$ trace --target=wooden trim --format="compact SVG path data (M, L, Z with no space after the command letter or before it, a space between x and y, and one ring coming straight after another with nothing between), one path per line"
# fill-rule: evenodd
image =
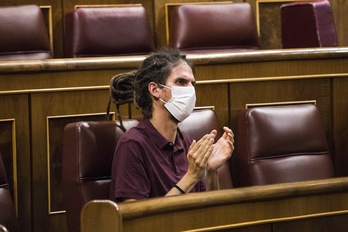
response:
M335 59L348 57L348 47L338 47L336 48L316 48L294 49L285 49L263 50L236 52L221 52L192 54L188 54L186 57L196 65L228 64L243 63L257 62L299 60L313 59L313 60L334 58ZM0 62L0 73L34 72L51 71L86 70L128 68L137 69L139 65L147 56L143 55L135 55L133 56L123 56L91 58L82 58L48 59L44 61L40 60L12 61L4 61Z
M82 4L84 5L75 5L74 7L75 11L77 8L102 8L119 7L138 7L143 5L141 4L92 4L88 5Z
M271 106L288 105L308 104L311 104L316 105L316 100L308 100L306 101L295 101L283 102L279 102L261 103L253 103L247 104L245 105L245 109L247 109L255 107Z
M39 7L43 13L47 29L49 34L49 38L51 50L52 56L52 58L54 53L53 36L53 27L52 10L52 6L50 5L42 5L44 6L39 6Z
M296 80L305 79L312 79L335 78L348 77L348 73L341 73L337 74L323 74L303 75L289 76L267 77L261 77L245 78L227 79L223 79L200 81L196 81L196 85L200 85L223 84L240 83L247 82L251 82L274 81ZM34 89L9 90L0 91L0 95L24 94L39 93L67 92L84 91L108 90L110 86L108 85L103 85L101 86L85 86L81 87L81 86L72 87L56 88Z

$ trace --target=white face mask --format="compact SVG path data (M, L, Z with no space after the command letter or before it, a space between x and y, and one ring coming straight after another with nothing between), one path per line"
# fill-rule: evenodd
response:
M171 89L172 93L172 98L167 102L161 99L160 100L165 103L164 105L166 108L172 115L174 117L180 122L187 118L192 112L195 106L196 101L195 88L192 86L175 86L169 87L164 85L160 85L170 89Z

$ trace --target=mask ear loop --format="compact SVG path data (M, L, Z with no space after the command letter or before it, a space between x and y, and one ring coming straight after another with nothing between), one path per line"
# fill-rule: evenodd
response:
M165 85L164 84L156 83L156 84L165 88L172 89L172 88Z
M165 88L172 90L172 88L162 84L158 83L156 83L157 85L162 87ZM158 99L163 102L165 104L168 102L166 101L161 98Z

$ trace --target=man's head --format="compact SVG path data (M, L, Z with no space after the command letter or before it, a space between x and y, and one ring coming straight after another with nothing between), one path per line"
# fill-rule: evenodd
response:
M133 84L133 88L135 92L135 100L138 106L142 108L142 112L145 117L150 118L152 117L153 107L153 97L149 90L149 84L152 83L158 84L165 85L168 78L172 72L173 69L183 64L188 65L192 70L192 65L187 61L185 56L181 54L179 50L170 48L164 48L145 59L135 75L135 79Z

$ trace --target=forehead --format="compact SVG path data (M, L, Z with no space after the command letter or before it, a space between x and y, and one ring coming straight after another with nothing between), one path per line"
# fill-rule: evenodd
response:
M170 81L172 81L180 78L181 79L185 79L188 81L195 81L195 80L192 69L187 63L183 61L176 66L172 68L167 80Z

